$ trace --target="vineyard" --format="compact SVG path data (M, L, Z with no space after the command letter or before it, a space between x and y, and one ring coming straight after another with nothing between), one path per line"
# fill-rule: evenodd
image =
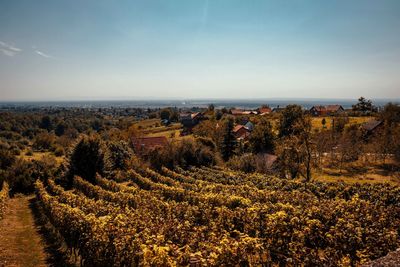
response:
M36 195L41 204L41 208L53 227L73 254L77 255L82 265L91 266L168 266L172 265L191 266L249 265L254 266L269 264L296 266L300 265L315 266L348 266L361 264L385 255L400 246L400 188L384 184L376 185L349 185L338 183L332 184L315 182L305 183L295 180L285 180L258 174L246 174L219 168L162 169L159 173L149 169L137 167L113 178L96 177L96 184L90 183L79 177L74 177L73 190L66 190L51 180L36 183Z
M6 202L9 196L9 187L7 183L5 182L3 182L2 187L0 191L0 220L2 217L6 206Z

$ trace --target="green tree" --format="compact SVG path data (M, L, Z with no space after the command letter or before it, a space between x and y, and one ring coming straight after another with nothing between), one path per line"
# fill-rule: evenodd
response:
M303 117L299 119L293 127L293 132L296 134L292 134L284 138L279 146L278 153L278 164L282 174L286 176L287 171L289 173L291 178L295 178L299 175L303 177L307 183L312 177L312 169L316 162L315 156L316 147L312 140L312 127L310 117Z
M391 127L392 125L400 123L400 105L391 103L387 103L389 104L386 104L383 110L380 115L380 118L386 123L384 124Z
M73 149L69 161L69 178L71 184L73 176L77 175L95 184L95 177L96 173L103 174L104 166L104 157L102 144L99 138L94 136L88 137L83 137L77 144Z
M171 114L172 114L170 109L169 108L165 108L161 110L160 113L160 117L162 120L166 120L164 119L169 120L171 116Z
M367 100L366 98L362 97L361 96L358 100L358 103L352 106L352 110L354 111L358 111L363 113L372 112L376 111L376 109L373 105L371 100Z
M220 132L220 136L219 149L223 159L226 161L227 160L233 155L237 144L236 139L233 133L234 123L233 118L229 118L225 121L224 121L221 127Z
M321 123L324 129L325 127L326 129L326 120L324 117L321 122Z
M262 118L259 122L254 128L254 129L249 138L250 148L253 153L272 152L274 149L274 144L275 138L272 127L271 123L265 118Z
M52 128L52 124L51 120L49 116L43 116L39 125L40 128L45 129L48 131L50 131Z
M128 166L128 162L131 157L132 157L133 153L128 144L123 141L115 141L107 143L107 148L105 154L105 167L108 171L121 170L127 170Z
M279 119L279 137L285 137L295 133L295 127L296 123L304 117L304 115L301 106L297 105L288 105L282 112Z
M55 129L55 134L58 136L62 136L65 132L65 128L66 128L64 123L63 122L59 122L61 123L58 123Z

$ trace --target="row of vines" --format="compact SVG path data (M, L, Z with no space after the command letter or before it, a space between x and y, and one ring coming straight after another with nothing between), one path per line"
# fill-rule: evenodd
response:
M117 177L96 177L96 184L90 183L79 177L75 177L73 190L67 190L51 181L36 183L36 194L48 218L70 249L80 256L82 265L91 266L205 266L236 265L253 266L277 264L292 266L354 266L382 256L400 246L400 189L389 185L358 185L330 184L313 182L305 184L298 181L280 179L257 174L247 174L219 168L198 168L169 170L165 168L158 172L149 169L137 167Z
M0 220L3 217L6 206L7 201L9 197L9 187L7 183L8 182L3 182L2 187L2 189L0 191Z

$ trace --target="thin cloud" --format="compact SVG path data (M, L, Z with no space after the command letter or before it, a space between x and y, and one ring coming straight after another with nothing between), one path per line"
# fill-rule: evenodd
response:
M0 50L4 55L12 57L21 52L23 50L14 46L1 41L0 42Z
M35 53L45 58L52 58L54 57L50 55L38 50L35 50Z

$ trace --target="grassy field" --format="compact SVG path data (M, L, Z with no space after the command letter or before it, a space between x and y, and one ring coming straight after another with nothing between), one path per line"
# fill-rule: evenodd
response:
M311 119L313 129L317 129L320 130L324 129L322 124L322 120L325 118L326 123L325 126L326 129L330 129L332 126L332 117L313 117L312 120ZM349 120L347 125L358 124L362 124L374 118L372 117L349 117Z

